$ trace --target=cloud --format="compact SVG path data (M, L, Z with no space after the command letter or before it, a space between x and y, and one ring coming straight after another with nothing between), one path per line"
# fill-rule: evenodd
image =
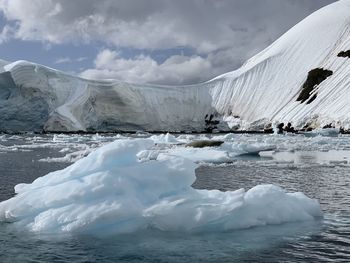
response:
M168 59L166 63L159 64L150 57L140 56L130 60L115 55L112 61L126 67L132 64L136 70L140 66L145 64L150 65L151 69L144 69L142 73L138 73L146 80L153 79L147 75L153 70L158 77L154 77L154 81L159 82L164 81L184 83L191 82L195 79L204 80L210 78L213 74L235 69L245 60L268 45L288 29L313 11L335 0L218 0L214 1L204 0L149 0L145 1L129 0L76 0L72 1L62 0L0 0L0 10L8 21L6 39L11 38L23 40L41 41L47 45L55 44L70 43L82 44L87 43L101 43L113 50L124 48L152 51L182 47L187 47L194 50L194 56L180 58L185 60L181 64L176 56ZM104 71L104 75L114 75L121 70L112 69L108 66L98 67L90 70L90 74ZM179 64L183 67L192 64L196 69L191 72L197 73L196 77L190 76L185 81L186 71L180 76ZM172 67L177 71L173 74L165 74L165 70ZM141 81L140 77L124 71L125 75L133 75L137 79ZM100 61L101 52L96 58L96 62ZM170 76L168 81L165 76ZM157 70L163 70L160 74Z
M89 58L85 57L80 57L72 59L73 58L67 57L61 57L63 58L59 58L54 61L54 64L63 64L74 63L78 62L77 63L85 61Z
M13 34L13 28L11 26L5 25L0 32L0 44L1 44L8 41L11 37Z
M78 62L82 62L87 60L89 58L87 57L80 57L75 60Z
M118 46L130 47L142 49L154 49L169 48L179 46L190 46L195 48L200 52L208 52L224 48L231 47L237 43L246 43L251 40L251 36L255 36L253 41L262 42L260 38L267 40L274 39L292 25L315 9L326 3L332 2L332 0L319 0L315 1L297 0L266 0L262 1L250 0L220 0L216 1L198 0L187 1L155 0L142 1L124 0L76 0L72 1L58 0L0 0L0 9L8 20L17 22L13 25L14 37L26 40L35 40L53 43L60 43L73 41L77 42L102 41Z
M160 64L150 57L148 56L140 55L132 59L128 59L122 58L118 52L107 49L100 51L95 60L95 68L86 70L80 76L91 79L116 79L124 81L130 81L135 83L139 83L170 84L185 84L194 83L202 80L200 76L210 74L212 67L209 61L199 56L193 56L189 57L181 55L175 55L170 57L162 63Z
M57 60L55 60L54 64L58 64L71 63L72 61L70 58L66 57L62 58L58 58Z
M58 0L0 0L0 9L8 20L16 22L13 28L15 32L14 37L26 40L33 40L46 41L52 43L61 43L69 41L86 42L98 40L115 45L143 49L154 49L169 48L179 46L190 46L195 48L200 52L208 52L224 48L231 47L237 43L247 42L253 36L260 36L254 38L261 43L260 37L265 40L274 39L292 25L315 9L333 0L306 1L302 0L266 0L262 1L250 0L220 0L216 1L200 0L185 1L159 0L138 1L128 0L76 0L72 1Z
M94 62L94 68L85 70L80 75L82 77L90 79L114 79L136 83L151 83L155 84L180 85L194 84L199 82L203 82L240 66L244 61L244 56L242 56L241 49L227 49L212 53L204 57L197 55L187 56L183 55L173 55L167 58L164 62L160 63L149 56L141 54L133 58L124 59L118 51L109 49L105 49L99 52Z

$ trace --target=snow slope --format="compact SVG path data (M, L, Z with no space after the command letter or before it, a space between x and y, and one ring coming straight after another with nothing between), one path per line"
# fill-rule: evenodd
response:
M316 125L323 125L334 121L348 128L350 120L350 106L348 102L350 97L350 59L336 56L342 51L350 50L350 0L342 0L319 10L311 15L295 26L269 47L249 60L243 67L236 71L225 74L216 78L211 82L216 82L215 87L211 92L213 96L213 105L221 114L232 115L237 115L248 123L266 119L263 123L270 121L291 122L296 126L300 126L313 118ZM322 68L331 70L335 73L317 87L318 97L310 104L302 103L296 101L302 86L306 79L309 71L316 68Z
M350 128L350 58L336 56L342 51L350 50L350 0L341 0L317 11L295 26L269 47L249 60L239 69L198 85L176 87L133 84L115 81L95 81L82 79L33 63L22 61L11 63L0 63L4 70L0 70L0 131L44 130L49 131L135 131L139 130L154 131L203 131L209 127L221 130L238 129L260 130L269 123L290 122L296 127L301 127L308 123L316 128L331 123L339 127ZM332 75L318 85L312 87L311 98L318 95L312 102L308 100L302 103L297 100L310 71L317 68L332 71ZM219 121L220 124L207 122L212 114L212 121Z

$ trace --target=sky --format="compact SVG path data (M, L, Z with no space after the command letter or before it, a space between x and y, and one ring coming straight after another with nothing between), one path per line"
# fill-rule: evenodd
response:
M248 59L269 45L290 28L316 10L336 0L0 0L0 59L9 61L28 60L90 79L116 79L136 83L148 83L172 85L183 85L206 81L221 74L237 69Z

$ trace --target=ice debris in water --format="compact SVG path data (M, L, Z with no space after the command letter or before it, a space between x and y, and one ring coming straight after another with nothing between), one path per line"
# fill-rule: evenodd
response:
M187 137L179 136L178 138L169 134L164 135L156 135L149 137L157 146L156 148L148 149L139 152L138 156L142 161L151 160L156 160L160 154L182 157L197 163L219 163L232 162L237 156L249 154L252 155L257 155L263 151L270 151L276 149L276 145L264 142L248 141L235 142L231 141L225 141L226 137L215 137L211 139L205 138L201 136L195 136ZM213 142L223 139L225 140L220 146L199 148L185 147L191 142ZM237 141L241 139L238 137Z
M154 147L154 141L147 139L127 139L116 141L102 147L63 170L54 172L39 178L30 184L20 184L15 187L16 196L0 204L0 221L13 222L17 226L28 228L30 231L46 233L62 233L66 232L98 234L113 234L130 233L150 229L166 231L201 232L212 231L225 231L269 224L277 224L315 219L322 216L319 203L301 193L287 193L279 187L271 185L259 185L247 191L241 189L234 191L223 192L216 190L197 190L191 187L195 179L195 169L197 165L185 158L164 154L158 155L156 160L141 162L137 156L140 151Z
M179 142L174 135L172 135L169 133L166 134L154 135L150 137L155 143L164 144L178 144Z

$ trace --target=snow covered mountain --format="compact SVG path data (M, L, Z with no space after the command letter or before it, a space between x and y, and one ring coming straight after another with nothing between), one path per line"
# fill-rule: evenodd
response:
M271 123L290 122L297 128L306 125L320 127L330 123L350 129L350 0L341 0L317 11L291 29L269 47L249 60L240 69L220 76L210 81L196 85L172 87L168 86L138 85L115 81L95 81L82 79L37 64L21 61L8 64L5 60L0 62L0 131L135 131L139 130L154 131L202 131L217 128L221 130L237 129L246 130L258 130Z
M222 75L212 81L217 83L212 91L213 105L221 115L235 114L248 123L256 122L265 123L273 121L280 122L292 122L294 126L300 127L307 123L317 127L332 123L349 128L350 118L350 56L345 56L350 49L350 0L341 0L317 11L295 26L269 47L251 59L239 70Z

